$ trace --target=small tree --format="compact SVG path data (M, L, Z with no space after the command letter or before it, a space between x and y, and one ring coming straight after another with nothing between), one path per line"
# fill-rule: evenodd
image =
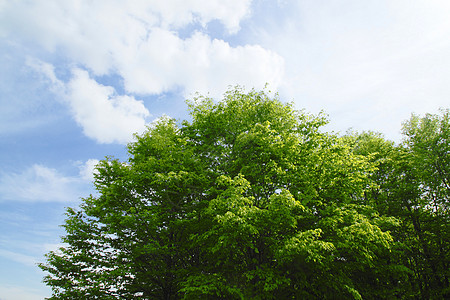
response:
M84 198L80 208L67 210L65 246L47 255L47 263L39 266L48 273L44 280L54 291L53 299L78 299L82 298L127 299L235 298L239 299L304 298L378 298L380 294L374 286L385 281L382 271L393 241L386 227L395 225L393 219L380 217L375 209L363 202L364 193L370 184L369 175L374 172L374 164L367 156L355 154L347 139L319 131L326 121L322 115L314 116L298 111L263 92L244 92L238 87L227 92L220 103L200 96L188 103L192 119L181 124L170 118L162 118L128 146L130 157L126 163L107 158L98 164L95 184L100 196Z

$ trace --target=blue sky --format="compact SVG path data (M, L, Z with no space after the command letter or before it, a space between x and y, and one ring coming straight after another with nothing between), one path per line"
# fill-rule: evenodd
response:
M145 131L145 126L164 114L181 120L188 117L185 100L197 92L219 99L228 86L237 84L260 89L267 83L272 91L278 91L282 100L294 102L297 108L316 113L322 110L329 114L330 122L326 129L344 133L347 129L380 131L391 140L400 141L400 124L412 114L436 113L440 107L448 107L450 92L450 2L446 0L366 0L282 1L221 0L111 1L60 0L24 1L0 0L0 299L41 299L51 293L41 282L43 274L34 264L43 261L43 254L60 246L65 207L79 205L80 198L95 192L92 188L92 171L96 162L108 155L127 160L125 145L132 140L133 133Z

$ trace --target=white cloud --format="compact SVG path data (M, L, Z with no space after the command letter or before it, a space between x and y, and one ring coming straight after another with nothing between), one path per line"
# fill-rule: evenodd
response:
M79 165L80 171L80 177L85 180L92 181L94 180L94 174L98 172L95 169L96 166L99 162L99 160L95 159L90 159L85 162L85 163L80 166Z
M118 0L100 1L83 1L69 0L65 1L49 0L42 2L5 2L0 8L3 21L0 28L3 35L14 33L20 34L25 38L34 39L48 49L52 50L61 45L67 44L85 46L84 43L99 38L103 41L110 42L118 37L123 38L128 35L135 36L143 31L130 31L130 29L147 29L155 27L159 27L171 30L176 30L190 24L199 24L205 27L211 20L219 20L230 34L237 32L243 19L249 16L251 0L231 0L227 1L211 0L207 2L200 0L170 0L166 1L150 0L122 1Z
M273 88L277 88L283 72L283 58L259 46L246 45L239 47L234 47L222 40L213 39L204 33L195 33L187 38L181 38L177 31L191 24L200 24L206 33L208 23L214 20L221 22L229 34L238 33L242 19L250 15L250 0L239 0L227 1L173 0L169 1L43 1L28 3L12 2L3 8L3 31L10 34L9 38L20 40L37 45L82 65L97 75L117 73L123 77L126 90L131 93L156 94L181 87L186 89L186 94L196 91L209 91L213 95L221 95L226 89L228 85L243 84L249 87L261 87L268 81Z
M185 1L173 0L169 1L100 1L96 2L78 1L48 1L27 3L9 2L0 10L1 22L0 27L4 37L30 47L30 55L42 56L42 49L65 59L72 71L73 76L68 82L57 77L54 66L37 58L28 58L25 64L44 75L54 93L69 104L74 119L83 129L85 135L101 143L126 143L132 140L132 133L145 131L146 119L150 114L141 101L135 99L132 94L150 95L159 94L180 88L184 90L185 97L197 92L219 98L229 86L240 84L250 88L262 88L268 82L273 90L279 86L284 70L284 60L280 56L257 45L232 46L226 41L211 38L207 33L196 32L184 39L176 31L190 24L201 24L205 32L209 21L216 20L220 21L230 34L237 32L242 20L250 14L250 1ZM122 76L126 95L118 95L113 87L101 85L93 77L104 74L117 74Z
M86 195L90 188L89 183L85 178L65 176L60 173L56 170L39 164L35 164L20 173L0 173L0 198L4 201L47 202L68 202L76 200L80 197ZM87 161L87 167L93 161Z
M267 83L276 88L280 83L284 69L284 60L274 52L268 51L257 45L251 45L232 47L225 41L216 39L211 40L209 36L198 32L189 38L184 40L178 37L175 33L164 30L158 29L152 31L147 40L135 53L130 53L119 69L121 74L125 80L125 85L127 89L134 92L155 94L164 92L176 86L183 86L187 95L196 92L205 93L210 92L213 97L220 97L229 85L234 85L238 84L250 87L262 88Z
M142 102L137 100L133 97L125 95L117 95L113 87L102 85L91 79L86 71L76 68L73 72L73 77L67 85L66 96L70 104L76 122L81 125L85 134L89 137L96 140L101 143L114 143L112 142L126 143L132 140L133 133L145 131L145 120L150 114Z
M197 22L204 26L209 22L213 20L219 20L225 27L229 33L234 33L239 30L241 20L249 14L251 0L239 0L225 1L215 0L211 1L193 0L173 0L171 1L155 1L148 7L150 11L160 16L160 26L164 28L176 29L184 26L190 23Z
M28 59L27 64L30 68L36 71L43 76L45 81L48 81L50 89L60 98L69 105L74 119L82 128L85 135L95 140L100 143L120 143L125 144L131 141L134 133L142 133L146 128L146 118L150 116L149 112L142 101L138 100L131 96L123 95L118 95L113 87L100 84L94 79L90 77L87 71L77 68L72 69L72 78L66 83L57 78L54 71L54 66L48 63L35 59Z

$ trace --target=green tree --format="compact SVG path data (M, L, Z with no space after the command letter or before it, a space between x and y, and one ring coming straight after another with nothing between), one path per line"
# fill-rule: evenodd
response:
M438 299L450 297L449 277L450 273L450 216L449 212L450 202L450 111L442 109L440 114L427 114L423 117L412 115L410 119L403 124L403 133L405 137L403 146L408 172L405 177L409 179L414 189L413 197L410 197L410 205L407 206L415 238L416 253L413 257L415 270L420 283L419 288L422 297Z
M396 226L395 219L380 215L377 210L364 201L364 195L371 183L370 175L377 169L369 156L356 154L348 139L322 132L321 127L328 121L321 115L315 116L294 110L292 106L262 92L253 91L246 93L239 87L226 92L223 100L216 103L211 99L199 96L188 103L192 120L179 123L169 118L162 118L128 146L130 157L126 163L107 158L97 166L95 183L99 196L85 198L79 208L67 210L65 246L47 254L47 262L39 266L48 273L44 280L54 291L53 299L99 298L104 299L185 299L196 298L259 299L288 298L325 299L360 298L375 299L394 295L384 274L387 255L395 244L388 230ZM382 292L376 287L385 284Z
M386 140L379 134L371 133L354 134L347 137L354 142L354 153L369 157L376 166L376 170L370 176L374 183L365 193L365 201L382 215L388 217L395 217L399 222L399 226L392 228L391 232L396 242L389 258L395 262L390 266L401 272L396 274L401 277L393 277L390 284L398 286L398 294L403 298L432 299L441 299L449 296L449 266L450 241L449 212L449 157L450 153L449 138L449 110L442 110L440 115L427 114L423 117L414 115L403 124L404 141L398 145Z

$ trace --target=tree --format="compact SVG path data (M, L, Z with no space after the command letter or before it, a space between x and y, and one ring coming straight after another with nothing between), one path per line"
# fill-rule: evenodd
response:
M415 197L411 198L413 205L407 206L416 242L416 252L413 257L415 269L420 279L419 287L421 296L428 298L438 299L450 297L450 243L450 216L449 212L450 196L450 111L442 109L439 115L427 114L423 117L412 115L410 119L403 124L403 133L405 138L403 147L409 173L407 177L414 181Z
M430 299L441 299L450 297L449 281L450 225L448 206L449 202L450 146L449 140L450 126L449 110L441 110L441 115L428 114L423 117L414 115L403 124L404 142L398 145L385 140L382 136L371 132L351 135L347 137L354 141L354 152L371 158L378 168L369 176L374 182L372 188L366 191L365 201L382 215L388 217L395 217L399 222L400 226L391 229L392 236L397 243L389 258L397 262L391 266L403 271L403 275L394 279L391 284L399 286L399 295L405 298Z
M54 291L53 299L103 298L108 299L160 299L221 298L234 299L311 298L337 299L342 298L375 299L392 295L384 275L386 256L395 244L388 230L396 226L395 219L381 216L376 209L364 202L364 195L371 183L370 175L375 171L375 163L367 156L355 154L348 139L322 132L321 128L327 121L323 115L314 116L294 110L292 105L283 103L263 91L245 93L240 87L228 91L219 103L201 95L188 103L192 120L179 123L167 117L161 119L128 146L130 157L126 163L109 158L98 163L95 184L100 196L84 198L80 208L67 210L65 246L47 255L47 262L39 266L48 273L44 280ZM384 290L380 291L372 287L385 283Z

